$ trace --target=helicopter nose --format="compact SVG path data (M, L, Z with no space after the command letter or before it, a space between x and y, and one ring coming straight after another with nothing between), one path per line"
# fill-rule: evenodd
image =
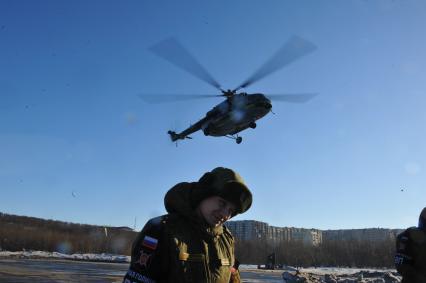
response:
M264 107L269 110L270 108L271 110L272 106L271 100L265 97L264 103Z
M272 107L271 103L269 102L263 101L265 102L260 102L256 104L258 106L256 107L261 107L267 109L271 109Z

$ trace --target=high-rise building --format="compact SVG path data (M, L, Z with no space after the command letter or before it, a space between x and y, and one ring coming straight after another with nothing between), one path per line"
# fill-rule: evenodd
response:
M270 226L266 223L252 220L245 220L243 221L227 221L225 224L237 239L246 240L265 240L273 244L277 244L281 242L287 242L292 240L301 241L306 244L311 245L319 245L322 241L322 235L320 230L311 229L280 227Z

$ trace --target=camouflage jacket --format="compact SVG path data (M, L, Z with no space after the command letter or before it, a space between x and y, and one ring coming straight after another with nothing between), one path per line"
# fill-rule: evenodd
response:
M171 189L176 191L166 196L165 203L169 214L152 219L147 223L134 242L132 249L131 263L128 271L125 276L123 283L183 282L193 282L226 283L230 282L232 272L234 271L233 282L239 282L234 279L239 278L232 267L234 263L234 238L226 227L222 226L214 228L209 228L196 217L190 204L188 189L191 185L190 183L181 183Z

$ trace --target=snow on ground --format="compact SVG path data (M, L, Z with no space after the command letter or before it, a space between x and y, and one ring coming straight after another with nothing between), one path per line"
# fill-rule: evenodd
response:
M396 270L394 269L386 269L362 268L352 268L330 267L321 267L317 268L311 267L309 268L302 268L301 267L300 272L320 275L331 274L339 275L344 274L353 274L358 273L362 271L373 272L396 272Z
M101 253L103 254L72 254L70 255L57 252L33 251L22 251L14 252L4 251L0 251L0 258L2 257L35 258L41 258L64 259L75 260L98 261L107 262L113 262L130 263L130 256L119 255L109 254Z

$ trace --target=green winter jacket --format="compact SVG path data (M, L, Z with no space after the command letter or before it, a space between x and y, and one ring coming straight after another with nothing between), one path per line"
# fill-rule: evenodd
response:
M169 214L149 220L133 244L130 268L126 274L123 283L144 282L148 283L159 282L194 282L229 283L231 275L231 269L234 263L234 241L233 237L227 228L223 226L213 228L209 227L195 214L193 205L191 201L191 192L195 187L195 183L179 183L168 192L165 198L165 207Z

